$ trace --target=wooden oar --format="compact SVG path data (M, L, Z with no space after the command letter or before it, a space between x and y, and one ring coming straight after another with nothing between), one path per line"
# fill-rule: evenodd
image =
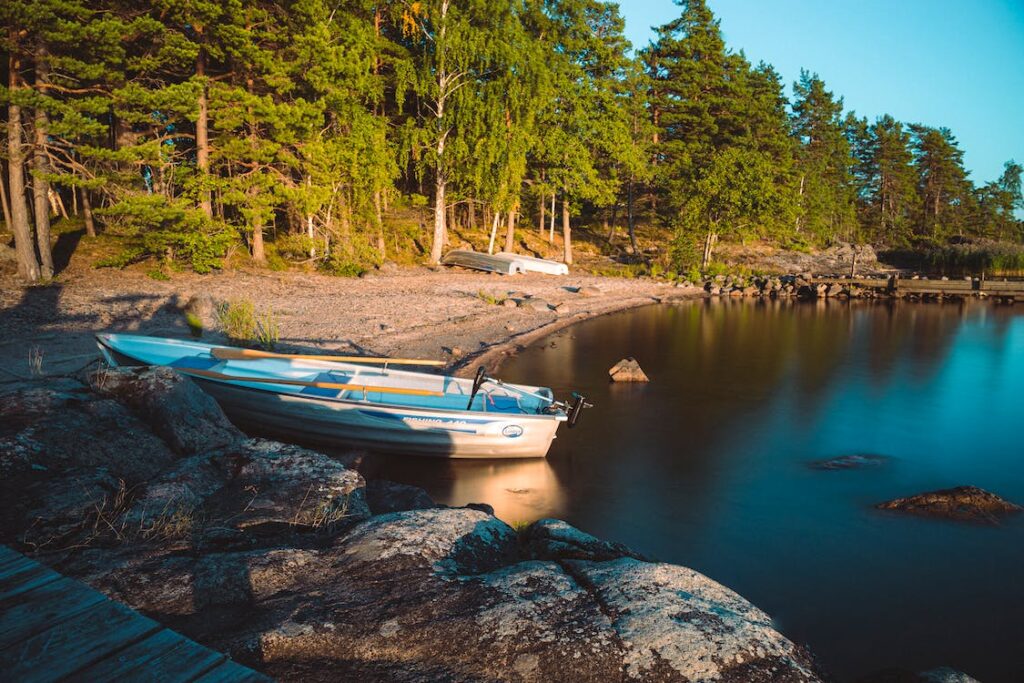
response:
M273 358L290 358L325 361L357 363L396 364L431 366L444 366L446 361L396 358L357 356L313 355L301 354L284 354L247 349L225 348L213 348L211 354L216 358L223 360L251 360Z
M444 396L444 392L439 392L420 389L411 389L392 387L371 386L339 383L315 381L311 382L307 381L265 377L250 377L229 375L213 371L189 368L174 368L184 374L215 379L232 381L286 385L309 387L367 392L389 393L422 396Z

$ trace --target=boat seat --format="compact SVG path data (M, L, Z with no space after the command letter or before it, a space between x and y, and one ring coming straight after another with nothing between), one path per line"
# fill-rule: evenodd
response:
M319 397L334 398L338 398L342 391L337 389L308 386L301 389L300 394ZM314 382L337 383L343 383L345 381L334 376L329 371L318 374L312 381Z
M186 356L178 358L169 364L170 367L188 369L208 370L222 362L222 361L207 354L206 355Z

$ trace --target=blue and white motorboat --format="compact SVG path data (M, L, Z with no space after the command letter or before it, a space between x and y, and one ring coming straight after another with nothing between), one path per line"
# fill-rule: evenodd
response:
M479 372L474 380L445 375L394 369L382 358L377 365L327 360L323 357L266 353L187 340L123 334L99 334L96 341L107 362L113 366L168 366L187 376L217 400L229 418L244 429L297 441L333 446L365 448L376 451L456 458L514 458L545 457L561 422L575 423L586 401L577 395L574 403L557 402L549 388L504 383Z

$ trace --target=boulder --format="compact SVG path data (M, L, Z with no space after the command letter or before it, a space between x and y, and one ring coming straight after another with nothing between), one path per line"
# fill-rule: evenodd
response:
M567 561L571 575L595 595L621 643L625 677L630 680L747 682L766 680L811 681L820 680L810 655L777 632L769 616L729 589L688 568L666 564L641 562L631 557L605 562Z
M997 495L974 486L962 486L953 488L928 492L904 498L900 498L875 505L879 509L896 511L917 515L962 521L998 524L1001 517L1024 510L1021 506L1005 500Z
M218 321L217 316L217 308L212 298L206 294L199 294L190 297L181 308L186 323L193 335L201 336L203 331L215 327Z
M424 489L414 486L381 479L376 479L366 482L365 493L366 501L371 514L376 515L411 510L432 508L436 505Z
M140 368L115 368L100 370L90 375L90 382L96 394L115 399L130 407L161 437L179 454L188 455L227 446L244 438L243 434L229 421L215 400L189 379L166 367L144 367Z
M581 531L561 520L553 519L541 519L529 525L521 534L521 541L528 557L538 560L564 560L571 559L597 561L604 561L626 557L645 559L641 556L623 545L602 540Z
M611 381L616 382L649 382L649 378L644 372L637 361L631 356L620 361L608 370Z
M69 567L112 597L151 613L173 617L170 622L187 634L281 680L319 679L383 681L486 680L627 680L820 681L809 656L774 630L769 617L734 593L692 570L619 556L609 560L542 560L523 555L515 532L503 522L482 512L466 509L433 508L380 515L364 521L324 548L275 548L204 555L161 553L139 560L108 549L82 552ZM535 526L536 539L561 539L580 549L599 546L591 537L550 519Z
M313 532L330 535L370 515L363 490L362 476L328 456L296 446L260 439L251 439L224 449L187 458L148 484L126 512L120 524L129 540L160 540L194 547L252 545L276 542L281 534Z
M116 400L98 399L81 383L67 382L54 389L38 387L6 393L0 400L0 474L0 486L13 483L11 479L16 473L49 479L72 469L105 467L115 478L125 479L130 485L146 480L171 464L176 457L163 441L152 434L147 425Z

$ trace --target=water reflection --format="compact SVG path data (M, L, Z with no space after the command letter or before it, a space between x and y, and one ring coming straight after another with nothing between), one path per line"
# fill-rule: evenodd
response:
M370 455L363 462L360 469L369 478L398 478L426 488L435 500L458 505L474 502L486 502L494 507L496 516L511 523L528 522L547 516L559 516L564 513L565 489L559 479L552 461L545 459L501 460L472 461L466 460L437 460L418 458L412 460L398 456Z
M647 554L693 567L732 587L772 614L791 638L808 644L842 680L895 664L915 670L950 664L986 681L1024 681L1024 625L1018 617L1024 610L1024 519L1012 520L994 531L877 514L871 504L890 498L947 486L974 484L1024 503L1024 447L1019 426L1024 383L1024 319L1019 310L971 301L941 304L750 301L717 300L678 306L654 306L591 320L557 334L510 360L501 373L504 379L549 385L559 394L579 389L596 403L575 431L562 430L547 461L443 462L404 457L373 460L376 475L424 486L437 500L454 505L487 501L509 522L556 515L598 536L625 543ZM890 457L885 466L862 471L820 472L807 467L807 462L853 453L876 453ZM609 385L606 370L627 354L636 357L653 381L646 385Z

